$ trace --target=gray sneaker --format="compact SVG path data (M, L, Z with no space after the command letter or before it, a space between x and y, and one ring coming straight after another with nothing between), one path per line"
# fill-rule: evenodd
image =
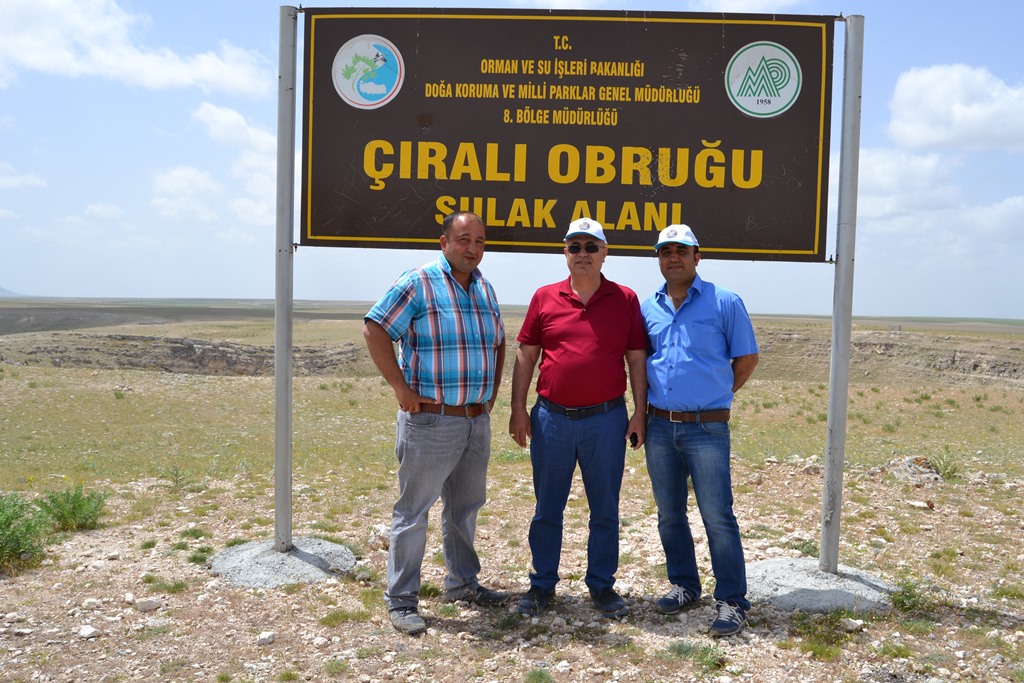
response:
M678 585L673 585L672 589L664 596L655 602L655 606L658 612L668 615L677 614L683 607L696 603L699 598L688 590Z
M416 607L401 607L389 611L389 617L394 628L409 635L416 635L424 633L427 629L426 621L419 615Z
M451 602L464 601L486 607L494 606L502 604L508 601L510 596L506 593L488 589L479 584L472 587L464 587L446 592L443 597L443 602Z

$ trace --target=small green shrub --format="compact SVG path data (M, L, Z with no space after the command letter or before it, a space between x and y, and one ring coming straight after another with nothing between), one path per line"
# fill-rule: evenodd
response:
M897 591L892 594L890 599L893 606L901 612L918 615L932 611L935 606L934 600L923 591L920 585L912 579L904 579L897 583Z
M438 616L448 618L453 618L458 616L460 612L459 607L453 604L442 604L435 609Z
M73 490L69 489L62 491L48 493L42 498L36 501L36 505L50 517L56 529L60 531L72 531L96 529L98 525L98 519L103 514L108 494L101 492L84 493L82 483Z
M324 672L330 676L341 676L351 673L351 666L345 660L339 659L332 659L324 663Z
M203 546L195 550L188 558L188 561L195 564L205 564L213 553L214 551L212 547L208 546Z
M714 645L696 644L686 641L680 641L671 643L667 649L668 654L673 657L690 660L695 664L705 673L711 673L723 669L726 665L726 658L724 650Z
M327 627L335 627L348 622L363 622L369 620L370 616L369 612L362 610L358 610L336 609L319 619L320 624Z
M0 572L5 573L33 565L41 559L47 535L51 527L51 521L44 512L14 493L0 496Z
M895 659L909 659L913 654L913 650L906 644L899 642L888 641L883 643L876 650L880 656Z
M957 456L946 446L941 454L932 455L928 458L929 462L944 481L950 481L959 478L960 468Z
M176 464L169 469L160 472L161 476L169 481L169 488L176 491L183 489L188 482L186 475Z
M828 661L834 660L840 657L842 653L842 646L850 639L850 635L843 631L840 625L843 618L851 615L846 610L837 610L823 615L808 615L800 614L794 619L793 632L800 637L800 650L818 659Z
M420 596L431 598L438 597L443 594L443 590L439 587L429 582L423 582L420 591Z
M147 574L142 577L142 581L148 588L152 592L160 592L172 594L180 593L188 589L188 582L181 580L172 582L155 575Z
M1024 601L1024 588L1019 584L1007 583L1003 583L996 586L992 591L993 597L1000 598L1006 598Z
M819 553L819 548L817 543L812 540L803 540L801 541L792 541L786 544L786 547L798 550L800 552L805 556L813 557L817 557Z

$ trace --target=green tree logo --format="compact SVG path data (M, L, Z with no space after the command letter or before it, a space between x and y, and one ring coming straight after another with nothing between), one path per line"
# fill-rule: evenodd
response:
M398 48L386 38L372 34L363 34L350 39L337 51L332 68L332 77L336 91L346 103L357 109L370 110L384 106L398 95L405 78L404 60Z

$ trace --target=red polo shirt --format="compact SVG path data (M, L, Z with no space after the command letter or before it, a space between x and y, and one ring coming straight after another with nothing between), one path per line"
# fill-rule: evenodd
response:
M623 395L627 386L624 356L626 350L646 350L648 342L637 296L632 290L608 280L602 274L600 287L585 306L571 288L569 279L539 288L534 294L517 340L522 344L541 347L537 393L553 402L568 407L581 407L599 404Z

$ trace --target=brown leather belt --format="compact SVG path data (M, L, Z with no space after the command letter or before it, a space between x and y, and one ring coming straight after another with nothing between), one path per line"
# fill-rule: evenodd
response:
M486 404L473 404L462 406L457 406L442 404L420 403L420 412L470 418L474 418L487 412Z
M719 409L703 411L670 411L657 408L648 403L647 413L677 423L722 422L727 422L730 418L730 409Z

